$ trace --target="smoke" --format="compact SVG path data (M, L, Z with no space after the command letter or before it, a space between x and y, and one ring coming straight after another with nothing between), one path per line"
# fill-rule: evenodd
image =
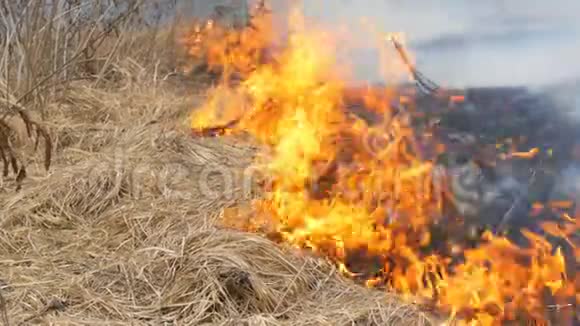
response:
M275 21L276 27L283 39L286 29L286 19L292 3L301 5L310 27L321 27L336 34L340 45L338 56L352 72L353 82L400 82L405 71L400 58L390 43L381 38L387 32L404 32L407 46L420 71L443 87L526 86L549 91L543 92L556 100L567 114L580 121L580 23L576 16L580 9L580 2L576 0L533 1L527 0L489 0L485 1L437 0L269 0L269 4L276 13L280 14ZM245 0L182 0L194 5L196 14L209 13L215 5L241 3ZM247 0L251 7L258 0ZM378 49L379 43L384 48Z
M376 49L379 39L376 34L391 32L403 32L417 66L426 76L445 87L526 86L553 100L556 107L539 109L557 111L580 125L580 21L576 18L580 9L580 0L557 0L551 1L507 0L470 1L456 0L304 0L302 4L305 15L314 24L321 24L335 30L344 29L342 46L357 79L384 83L380 57L386 53ZM577 163L569 166L557 182L553 197L577 197L580 193L580 168ZM400 60L395 52L387 53L392 61Z
M287 15L292 3L301 5L304 13L311 25L322 26L340 35L342 58L351 64L355 79L376 82L384 81L385 66L381 59L386 56L391 63L399 60L396 53L377 49L380 33L403 32L418 67L422 72L443 86L453 87L502 86L541 86L580 78L580 21L576 17L580 9L580 2L576 0L541 1L537 0L490 0L484 1L438 0L269 0L269 5L281 16L275 22L282 35L286 24L283 18ZM218 4L240 4L246 0L179 0L190 4L192 13L206 15ZM254 5L258 0L247 0L249 5ZM383 41L383 46L390 45Z
M344 47L354 47L357 51L350 51L350 60L358 78L380 82L379 51L369 46L360 46L361 39L376 41L368 31L369 24L377 31L388 32L404 32L420 70L432 79L445 86L452 87L487 86L538 86L575 78L580 75L580 23L574 16L580 9L580 2L573 0L558 0L546 2L523 0L505 0L475 1L443 0L423 1L415 0L314 0L303 1L304 13L312 21L337 28L346 26L350 34L350 43L344 43ZM361 22L363 17L366 21L366 28Z

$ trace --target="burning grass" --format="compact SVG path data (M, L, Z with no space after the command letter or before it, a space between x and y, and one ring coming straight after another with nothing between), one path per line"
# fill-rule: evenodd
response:
M338 325L429 324L428 315L412 305L400 302L396 296L364 289L346 280L332 264L274 243L262 237L220 227L219 222L223 208L244 203L256 196L255 190L244 191L243 175L255 155L256 147L239 139L192 139L184 120L197 98L177 96L174 83L157 84L139 83L121 84L118 91L91 88L79 81L69 89L68 96L50 104L50 114L45 121L55 138L54 165L49 172L43 172L40 162L34 162L20 192L13 192L7 179L0 197L1 230L0 235L0 292L5 302L3 308L10 323L134 325L167 323L202 325ZM213 170L231 176L232 188L225 192L226 180Z
M433 161L421 159L420 141L422 136L411 126L411 117L396 89L385 89L382 99L371 92L363 94L365 105L380 115L381 121L372 125L350 114L344 99L345 85L343 72L335 61L333 40L330 33L306 30L299 16L292 16L288 43L267 61L251 56L243 56L245 30L233 36L236 41L216 54L212 46L216 41L208 36L205 54L210 62L217 59L226 75L223 85L193 114L192 128L201 134L217 125L222 132L249 134L267 149L254 162L269 180L265 196L254 201L250 221L241 227L245 230L261 230L264 224L282 242L329 257L347 275L364 280L368 286L380 286L408 297L414 301L435 306L465 321L489 325L503 321L529 319L539 322L546 322L546 296L576 302L577 283L574 275L567 275L563 254L543 237L523 231L529 245L525 249L498 235L485 232L476 248L434 238L433 226L449 223L441 209L446 192L433 168ZM239 71L244 77L239 86L229 86L228 67L246 67ZM217 99L226 96L237 100L222 105ZM225 220L238 220L241 216L233 214ZM448 233L457 232L448 224ZM573 222L570 229L577 230ZM360 272L357 265L364 265Z
M25 162L27 178L2 177L0 187L0 323L6 325L32 324L77 325L81 324L134 325L168 324L275 325L428 324L427 314L391 295L360 288L342 277L334 265L257 236L224 228L218 223L223 207L238 206L256 196L257 187L247 187L245 173L255 154L255 147L239 139L191 139L187 118L190 108L202 99L189 95L205 88L188 80L172 80L166 64L172 49L171 31L152 30L140 21L141 1L1 1L1 28L10 36L1 40L3 50L2 91L1 122L16 123L10 130L10 153L6 152L6 134L0 135L0 147L5 155L13 155ZM33 121L43 121L32 132L44 127L51 136L51 169L45 172L43 157L35 154L25 132ZM23 111L12 108L17 103Z

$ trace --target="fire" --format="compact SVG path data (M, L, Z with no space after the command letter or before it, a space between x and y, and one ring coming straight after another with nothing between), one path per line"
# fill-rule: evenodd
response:
M505 159L509 157L515 157L520 158L529 159L533 158L539 154L540 150L537 148L533 148L528 151L524 152L513 152L507 155L502 155L501 158Z
M437 242L432 229L440 222L442 201L432 162L420 158L419 136L411 126L410 114L396 105L412 102L412 97L400 94L394 89L349 91L338 70L334 46L328 32L305 30L303 19L291 19L292 31L284 48L266 61L260 55L275 35L262 18L254 18L261 23L239 31L225 30L215 33L219 28L212 24L203 41L186 43L197 57L201 50L211 66L221 66L226 76L224 82L210 93L207 101L192 114L192 126L195 130L221 124L228 133L242 132L250 135L265 147L256 160L263 174L270 180L266 195L253 203L255 222L266 221L284 242L323 254L335 261L344 274L354 278L362 278L367 286L382 287L414 300L420 299L467 321L490 325L502 320L515 319L521 313L543 322L546 308L543 302L547 290L555 298L574 297L578 291L577 281L566 279L563 255L546 240L529 232L525 234L530 243L529 248L522 248L501 237L485 234L481 245L474 249L460 248L461 257L445 245L433 248ZM351 113L347 104L356 98L378 116L378 122L372 124ZM573 229L559 230L553 224L545 227L552 233L569 235L577 230L577 223ZM240 84L230 86L228 78L234 71L244 75ZM376 270L356 270L360 261L368 265L370 260L376 262ZM200 34L192 38L200 41Z
M233 71L245 75L254 70L264 55L262 51L272 42L273 34L268 27L271 25L271 15L262 10L259 15L255 15L251 20L252 28L247 28L240 31L225 27L218 24L212 19L195 24L192 30L188 31L180 41L188 49L188 53L195 62L202 62L208 65L210 70L223 70L224 76L230 76Z
M454 95L450 97L450 101L456 103L460 103L465 101L465 96L463 95Z

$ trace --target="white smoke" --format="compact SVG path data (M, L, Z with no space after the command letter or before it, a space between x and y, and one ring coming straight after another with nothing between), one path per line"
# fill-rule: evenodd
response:
M437 0L271 0L267 3L278 13L287 14L291 4L300 3L306 16L313 22L325 25L331 30L341 30L342 48L347 54L355 74L361 80L382 81L377 37L369 32L369 24L378 32L404 32L420 70L443 86L454 87L485 86L540 86L580 77L580 21L576 16L580 9L580 1L574 0L541 1L537 0L491 0L483 1ZM192 13L208 14L215 5L224 2L242 2L246 0L179 0L190 4ZM283 29L285 22L278 18L277 27ZM247 0L251 7L258 0Z
M312 19L333 26L347 26L355 41L365 38L364 29L360 22L362 17L384 32L405 32L419 66L424 73L443 85L456 87L477 86L541 85L580 76L580 22L575 15L580 9L580 2L573 0L538 1L534 0L484 1L436 0L431 1L403 0L314 0L303 2L305 14ZM353 52L351 58L357 74L362 78L373 80L381 79L377 69L379 52L369 49Z
M563 170L556 180L554 188L551 194L550 199L555 201L562 200L577 200L580 195L580 166L577 164L571 164Z

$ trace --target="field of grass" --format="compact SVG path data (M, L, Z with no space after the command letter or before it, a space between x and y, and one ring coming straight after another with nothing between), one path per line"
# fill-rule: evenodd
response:
M275 244L260 235L242 233L219 226L219 220L225 207L244 203L257 193L241 181L254 152L252 145L239 139L218 138L192 139L187 120L193 106L203 100L204 84L196 83L196 76L181 79L171 75L181 58L175 40L176 25L159 27L140 18L144 11L140 1L1 1L0 5L2 30L0 73L0 148L5 169L0 188L0 325L367 325L430 324L427 314L387 293L365 289L344 278L329 262Z

